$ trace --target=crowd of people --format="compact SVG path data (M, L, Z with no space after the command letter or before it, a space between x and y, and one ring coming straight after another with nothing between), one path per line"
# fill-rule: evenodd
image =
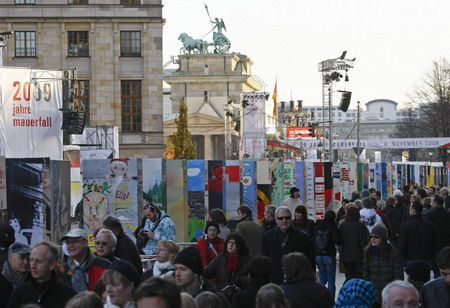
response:
M265 207L264 218L261 222L255 221L252 209L244 204L237 209L238 221L235 230L229 230L225 213L217 208L208 213L204 234L195 245L181 248L175 243L176 227L169 215L150 202L143 208L144 219L135 233L136 241L127 236L119 219L109 216L94 234L95 249L89 246L88 234L83 229L72 229L56 244L44 240L31 246L15 241L13 228L7 224L0 224L0 307L119 307L123 308L142 307L256 307L260 308L307 307L321 308L336 307L450 307L450 201L447 187L431 189L406 186L384 200L375 188L353 193L350 200L342 199L342 205L336 212L328 208L323 218L316 221L309 219L307 209L299 199L299 190L293 186L290 196L279 206L270 205ZM336 295L336 274L338 270L345 273L345 282ZM152 267L144 271L141 261L141 254L153 256Z

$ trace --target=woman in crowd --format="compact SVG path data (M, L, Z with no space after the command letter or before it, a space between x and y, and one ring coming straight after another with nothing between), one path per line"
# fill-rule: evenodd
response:
M360 279L352 279L347 281L340 290L339 295L336 301L334 308L371 308L374 302L375 292L374 288L371 282Z
M360 219L359 210L351 206L347 211L347 216L344 222L339 226L339 230L342 237L342 245L340 251L340 259L342 260L345 270L346 280L349 280L353 278L363 278L363 258L364 254L363 252L369 241L369 233L367 228L364 223Z
M205 229L205 233L199 241L196 246L200 253L201 254L203 266L207 266L215 258L216 258L223 249L224 240L218 236L220 232L219 224L215 221L207 221Z
M364 256L364 279L372 282L375 289L375 307L381 307L382 300L381 293L384 287L389 283L395 280L403 280L403 260L398 250L394 248L391 244L387 243L388 236L388 232L384 225L378 224L372 230L370 236L370 245L365 249Z
M334 300L336 287L335 285L336 269L336 245L341 244L341 241L338 228L335 222L336 216L335 212L330 210L326 212L323 220L318 220L315 226L313 241L316 257L316 261L319 271L319 280L322 285L327 285L330 295Z
M220 231L218 236L224 240L225 240L228 235L229 233L230 235L230 230L227 226L227 220L224 212L220 209L213 209L209 211L207 220L210 221L212 220L218 222Z
M263 286L258 292L256 299L256 308L290 308L291 306L284 293L282 289L278 285L270 283Z
M175 283L175 269L173 263L176 256L180 250L179 246L173 241L169 240L163 240L158 242L156 250L156 260L153 265L152 269L149 270L144 273L142 280L146 280L152 277L159 277L163 279L168 280Z
M163 211L159 209L155 204L149 203L144 208L143 212L146 218L147 218L144 229L141 232L146 235L149 239L146 245L143 249L143 252L147 255L155 255L158 241L163 240L169 240L176 241L176 228L174 223L172 219Z
M107 303L104 307L108 307L109 303L120 307L121 308L134 308L133 294L135 289L137 288L141 281L141 277L132 264L127 261L121 259L112 263L107 271L102 275L102 281L105 286L105 290L107 297Z
M314 221L310 219L309 218L308 220L306 207L302 205L300 205L295 208L294 217L293 221L292 222L292 226L296 229L303 232L308 235L311 239L312 238L314 230Z
M280 287L283 289L287 298L293 307L306 307L310 306L316 308L329 308L333 306L333 301L334 301L326 287L319 283L315 282L315 274L308 259L303 253L294 252L284 256L282 261L284 273L285 281Z
M242 236L237 233L230 233L227 237L224 245L225 249L203 270L203 276L208 279L214 279L218 290L220 290L227 286L235 285L239 288L243 289L248 287L248 266L251 259L248 248Z

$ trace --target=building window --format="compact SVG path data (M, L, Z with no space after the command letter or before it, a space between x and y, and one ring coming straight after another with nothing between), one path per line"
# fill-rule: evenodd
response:
M68 56L71 57L88 57L89 55L88 31L69 31L68 34Z
M122 108L121 112L122 126L122 131L141 131L142 115L141 109L142 101L141 80L122 80L121 83L121 96Z
M35 57L36 55L36 33L33 31L18 31L14 33L15 35L15 56L18 57Z
M14 3L17 4L35 4L35 0L15 0Z
M90 115L89 94L89 81L87 80L77 80L75 85L76 93L74 97L75 106L76 108L79 106L79 102L83 104L86 115L86 119L85 123L86 125L90 125Z
M120 33L121 45L121 56L126 57L130 57L141 56L141 35L140 31L121 31Z
M68 0L68 4L78 4L85 5L89 4L89 1L87 0Z
M124 5L129 4L141 4L140 1L141 0L120 0L120 4L122 5L126 4Z

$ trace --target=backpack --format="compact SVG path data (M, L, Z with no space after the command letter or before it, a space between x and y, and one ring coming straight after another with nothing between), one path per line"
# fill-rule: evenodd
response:
M316 254L327 254L329 249L331 238L331 229L332 228L329 227L322 229L317 229L317 230L314 235L314 239L313 241Z

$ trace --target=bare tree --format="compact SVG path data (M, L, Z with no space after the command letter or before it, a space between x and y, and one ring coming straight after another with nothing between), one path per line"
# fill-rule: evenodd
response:
M417 120L420 131L420 135L424 137L450 137L450 122L449 118L450 112L450 63L443 58L433 62L431 70L426 74L422 84L410 95L411 103L419 108L419 116ZM445 166L448 160L447 148L437 148L436 152L439 159Z

